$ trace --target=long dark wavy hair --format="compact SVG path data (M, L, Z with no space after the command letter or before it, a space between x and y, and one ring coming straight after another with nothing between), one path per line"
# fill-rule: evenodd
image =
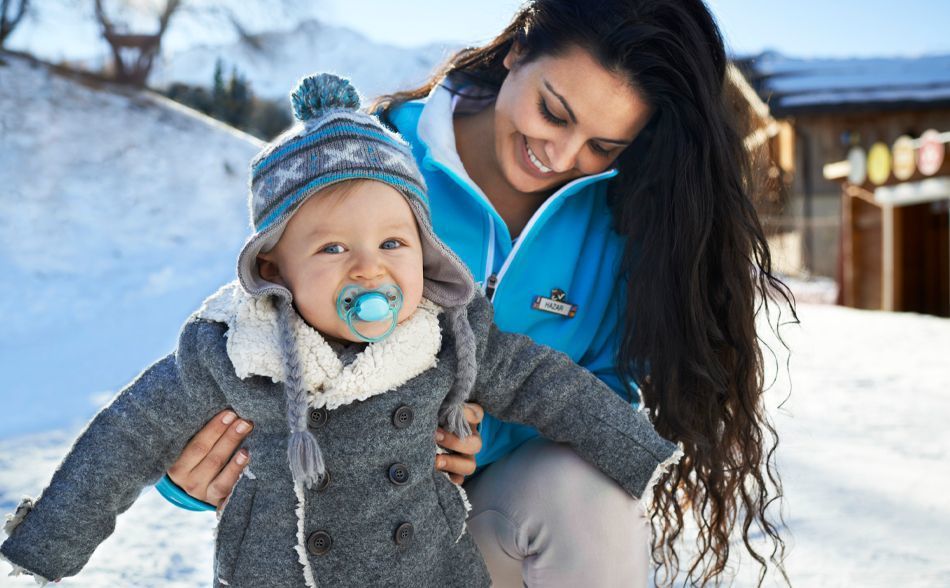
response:
M720 583L724 579L734 531L760 567L759 585L771 563L788 583L783 564L785 552L781 511L782 484L773 459L779 438L764 409L764 368L756 330L756 314L787 305L797 323L793 299L787 287L773 275L769 248L751 199L756 189L749 154L742 141L739 119L724 90L728 63L721 34L706 5L700 0L529 0L502 33L487 44L458 52L421 88L382 97L373 108L385 117L390 107L426 96L448 73L497 91L508 73L502 61L516 43L522 64L542 56L557 56L577 46L586 50L607 70L623 76L654 109L649 123L615 162L620 174L610 183L609 198L616 231L627 238L622 277L627 282L627 300L618 369L625 380L635 383L659 433L681 445L685 456L662 480L648 506L653 527L652 554L659 584L673 584L683 572L686 584ZM685 514L691 514L698 528L693 556L684 568L676 551L684 538Z

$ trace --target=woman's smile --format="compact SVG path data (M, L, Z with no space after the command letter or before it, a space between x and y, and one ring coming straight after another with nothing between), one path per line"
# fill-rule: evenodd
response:
M544 165L531 148L529 144L526 136L522 135L522 143L523 147L521 150L523 167L533 176L543 179L547 179L557 174L554 170Z

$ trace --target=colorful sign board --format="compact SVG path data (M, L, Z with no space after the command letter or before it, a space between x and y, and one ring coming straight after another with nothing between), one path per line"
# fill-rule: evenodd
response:
M891 169L891 152L889 146L882 142L877 142L871 148L868 154L867 163L867 175L869 180L876 185L880 185L886 182L890 175Z
M926 176L931 176L937 173L942 167L945 155L945 146L940 137L940 133L935 130L931 129L921 135L919 148L917 154L917 166L921 173Z
M893 173L896 179L903 181L910 179L914 174L916 170L916 162L915 141L909 136L905 135L898 138L894 143L892 147L892 159Z
M867 156L865 150L859 146L854 146L849 150L847 159L850 165L850 170L848 174L848 180L851 184L858 185L864 184L867 176Z

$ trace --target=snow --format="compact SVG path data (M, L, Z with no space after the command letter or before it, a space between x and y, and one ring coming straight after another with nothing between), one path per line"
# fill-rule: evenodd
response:
M174 348L179 326L203 298L234 276L236 254L248 233L246 206L248 161L260 146L255 139L149 93L128 92L92 82L69 79L22 58L4 55L0 73L0 269L8 293L0 301L0 370L5 375L1 393L5 409L0 414L0 437L23 434L86 420L94 408L90 396L113 392L150 362Z
M781 439L778 456L786 494L785 520L792 540L787 565L793 585L810 587L875 586L929 587L950 585L950 510L944 492L950 483L950 429L945 425L950 417L950 361L950 320L912 314L892 314L819 305L801 305L802 326L783 329L783 336L792 348L790 394L784 355L778 354L779 378L767 394ZM213 515L178 511L150 490L120 519L115 534L104 543L78 578L64 580L59 586L207 586L211 572ZM11 511L22 495L35 495L51 474L76 430L52 432L0 440L0 511ZM756 569L745 556L736 581L736 586L753 586ZM0 580L0 585L31 586L29 580ZM734 544L732 553L739 555L742 547ZM765 585L779 585L772 575ZM776 340L764 337L774 349Z
M798 586L950 586L950 562L945 555L950 545L950 508L943 493L950 482L950 430L945 426L950 415L950 320L920 315L864 311L831 306L802 305L800 328L788 328L787 340L792 350L788 372L782 367L787 356L779 355L778 379L770 395L775 423L782 439L778 455L787 497L787 523L794 541L789 562L790 577ZM764 337L770 348L780 349L773 337Z
M773 109L802 108L821 105L882 103L907 101L930 102L950 100L950 55L931 55L909 58L811 59L793 58L771 51L746 60L750 69L750 79Z
M299 78L314 72L333 72L349 77L365 99L372 99L384 93L415 87L427 80L438 64L445 60L455 48L444 44L432 44L415 48L403 48L375 42L352 30L325 24L315 20L305 20L291 30L265 33L259 36L261 50L255 50L246 45L235 43L213 46L201 46L167 54L157 66L150 79L150 85L164 87L175 81L204 86L211 85L216 59L222 59L228 73L233 65L250 80L255 94L269 98L284 99Z
M0 401L0 513L12 511L23 495L38 495L82 424L145 365L172 349L179 326L205 296L234 275L235 256L248 231L245 208L247 163L259 145L252 139L146 93L132 93L51 73L46 67L4 54L0 74L0 269L8 293L0 301L0 368L4 374ZM794 586L950 586L950 506L943 491L950 485L950 393L950 320L910 314L893 314L802 303L802 327L788 326L782 332L793 353L769 363L768 405L781 437L778 458L785 485L785 518L791 543L787 566ZM77 578L63 580L60 587L153 586L192 587L208 585L212 572L213 514L179 511L148 488ZM753 586L756 569L747 556L738 570L737 586ZM0 586L33 586L29 578L5 578L6 564L0 563ZM815 301L827 298L830 285L811 285ZM762 324L763 344L782 350Z
M806 278L781 275L780 278L785 285L789 287L797 303L814 304L834 304L838 296L838 286L835 280L826 277L814 276Z
M149 79L150 87L163 88L174 82L211 87L216 59L222 59L228 75L234 65L250 82L256 96L284 101L296 81L310 73L327 71L347 75L367 100L383 94L415 87L426 81L439 64L461 46L456 42L435 42L407 48L374 41L349 28L332 25L313 17L327 11L316 3L300 3L283 6L279 3L250 3L226 0L225 4L239 17L245 30L254 35L263 50L258 51L236 40L237 34L224 18L216 18L195 6L187 6L175 14ZM51 61L66 61L97 72L110 63L111 51L101 36L91 3L82 3L69 0L49 0L32 5L32 13L10 36L8 47ZM122 11L120 4L112 3L116 22L124 21L119 16L124 13L137 30L148 31L157 27L154 7Z

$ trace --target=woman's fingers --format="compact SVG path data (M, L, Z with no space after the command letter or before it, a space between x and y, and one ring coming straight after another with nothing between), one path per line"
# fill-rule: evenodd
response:
M481 450L482 444L481 436L478 431L478 427L484 416L484 410L480 405L473 403L464 403L464 416L470 427L472 434L467 437L463 440L457 436L438 427L436 434L436 441L438 445L450 451L471 456L473 456Z
M187 444L178 459L169 470L169 475L175 483L180 485L178 479L183 478L205 458L215 444L237 420L237 416L232 410L224 410L213 417Z
M440 428L437 429L436 436L436 441L438 445L452 452L469 456L473 456L481 450L482 444L482 440L480 434L473 428L472 434L464 439L460 439L459 437Z
M233 423L217 441L205 457L191 472L188 477L191 487L181 486L191 495L199 497L192 493L192 489L207 495L209 485L228 465L237 449L252 429L251 423L239 419Z
M453 454L440 454L436 456L436 469L448 473L455 483L460 483L463 477L474 473L476 467L476 463L473 456Z
M178 459L167 472L171 480L194 498L205 500L209 485L231 461L231 457L252 429L252 425L246 421L239 419L233 411L227 410L221 412L208 422L189 442Z
M436 469L447 473L452 481L457 484L461 484L465 476L470 475L476 470L476 464L475 455L481 450L482 442L478 429L484 415L484 411L480 405L473 403L465 403L464 408L464 414L473 434L463 439L438 427L436 434L436 441L439 446L453 453L447 454L437 454L436 459Z
M230 496L231 492L244 469L247 465L249 460L249 454L247 450L242 448L233 455L226 466L216 478L208 485L207 494L204 500L209 503L221 508L224 504L225 500Z
M466 420L469 424L474 432L483 419L484 415L484 409L479 404L473 403L464 403L464 412Z

